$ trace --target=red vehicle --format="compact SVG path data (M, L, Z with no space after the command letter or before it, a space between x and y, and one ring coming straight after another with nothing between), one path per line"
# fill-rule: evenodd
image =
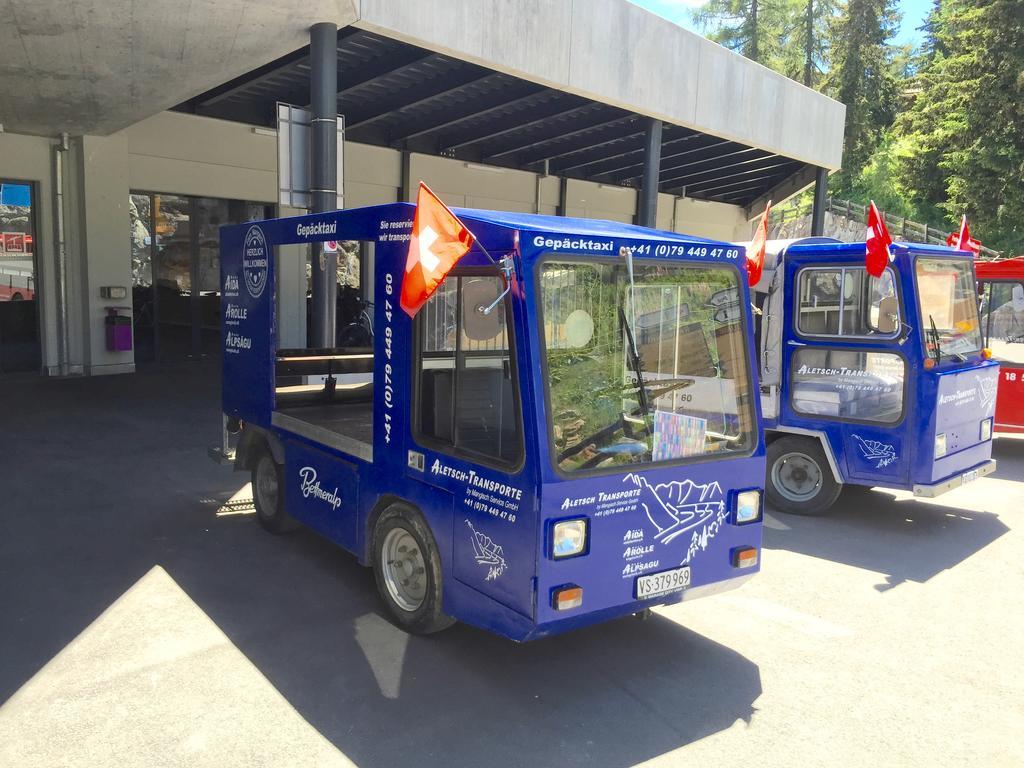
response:
M995 415L995 431L1000 432L1024 433L1024 256L1011 259L985 262L980 261L975 264L981 305L981 319L985 345L992 350L993 358L1001 363Z
M13 274L0 274L0 301L31 301L36 298L36 294L33 279L25 276Z
M30 301L34 299L34 283L32 277L28 277L6 274L8 275L0 274L0 301Z

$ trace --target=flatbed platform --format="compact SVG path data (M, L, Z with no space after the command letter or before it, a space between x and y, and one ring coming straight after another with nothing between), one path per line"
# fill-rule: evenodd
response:
M373 462L373 404L368 402L297 406L279 409L272 413L272 425L369 462Z

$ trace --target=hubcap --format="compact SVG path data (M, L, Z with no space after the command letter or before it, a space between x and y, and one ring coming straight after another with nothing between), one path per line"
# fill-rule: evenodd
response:
M794 452L783 455L778 459L771 468L773 485L780 494L787 499L794 502L804 502L814 498L820 492L822 485L822 472L817 462L806 454Z
M419 546L411 534L403 528L395 528L386 533L381 552L381 567L387 589L394 602L405 611L414 612L424 603L427 584L425 562Z
M278 485L276 468L272 460L267 457L262 457L257 468L255 493L258 497L260 510L267 516L275 514L277 510L278 490Z

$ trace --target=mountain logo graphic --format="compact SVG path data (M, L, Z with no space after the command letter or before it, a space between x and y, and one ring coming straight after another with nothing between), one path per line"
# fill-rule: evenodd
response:
M645 477L631 473L624 478L624 482L631 483L642 489L639 502L647 517L657 531L654 537L656 541L666 544L709 520L717 513L724 511L725 505L722 489L717 480L704 484L695 483L691 480L673 481L652 486Z
M975 377L978 383L981 394L983 408L988 409L994 403L997 394L998 380L991 377L983 378L977 375Z
M477 563L488 567L488 572L485 581L495 580L503 574L507 567L502 547L498 545L488 536L477 531L469 520L464 520L471 531L471 539L474 551L474 558Z
M881 469L895 462L898 458L895 449L893 445L874 440L866 440L855 434L851 436L857 441L858 447L865 459L869 462L876 462L876 468Z

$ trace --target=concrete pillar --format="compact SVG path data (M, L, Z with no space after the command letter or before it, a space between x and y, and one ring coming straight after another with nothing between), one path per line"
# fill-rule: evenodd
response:
M332 23L319 23L311 26L310 85L312 119L311 132L311 180L312 213L322 213L337 209L337 26ZM324 252L323 245L314 245L312 256L312 345L318 348L333 347L335 343L337 280L337 255Z
M562 176L559 180L559 198L556 215L564 217L567 216L568 200L568 179Z
M655 228L657 219L657 204L660 169L662 134L662 121L650 117L647 121L644 154L643 178L639 201L637 223L642 226Z
M828 170L824 168L817 168L811 223L811 236L819 237L824 235L824 219L827 194Z

